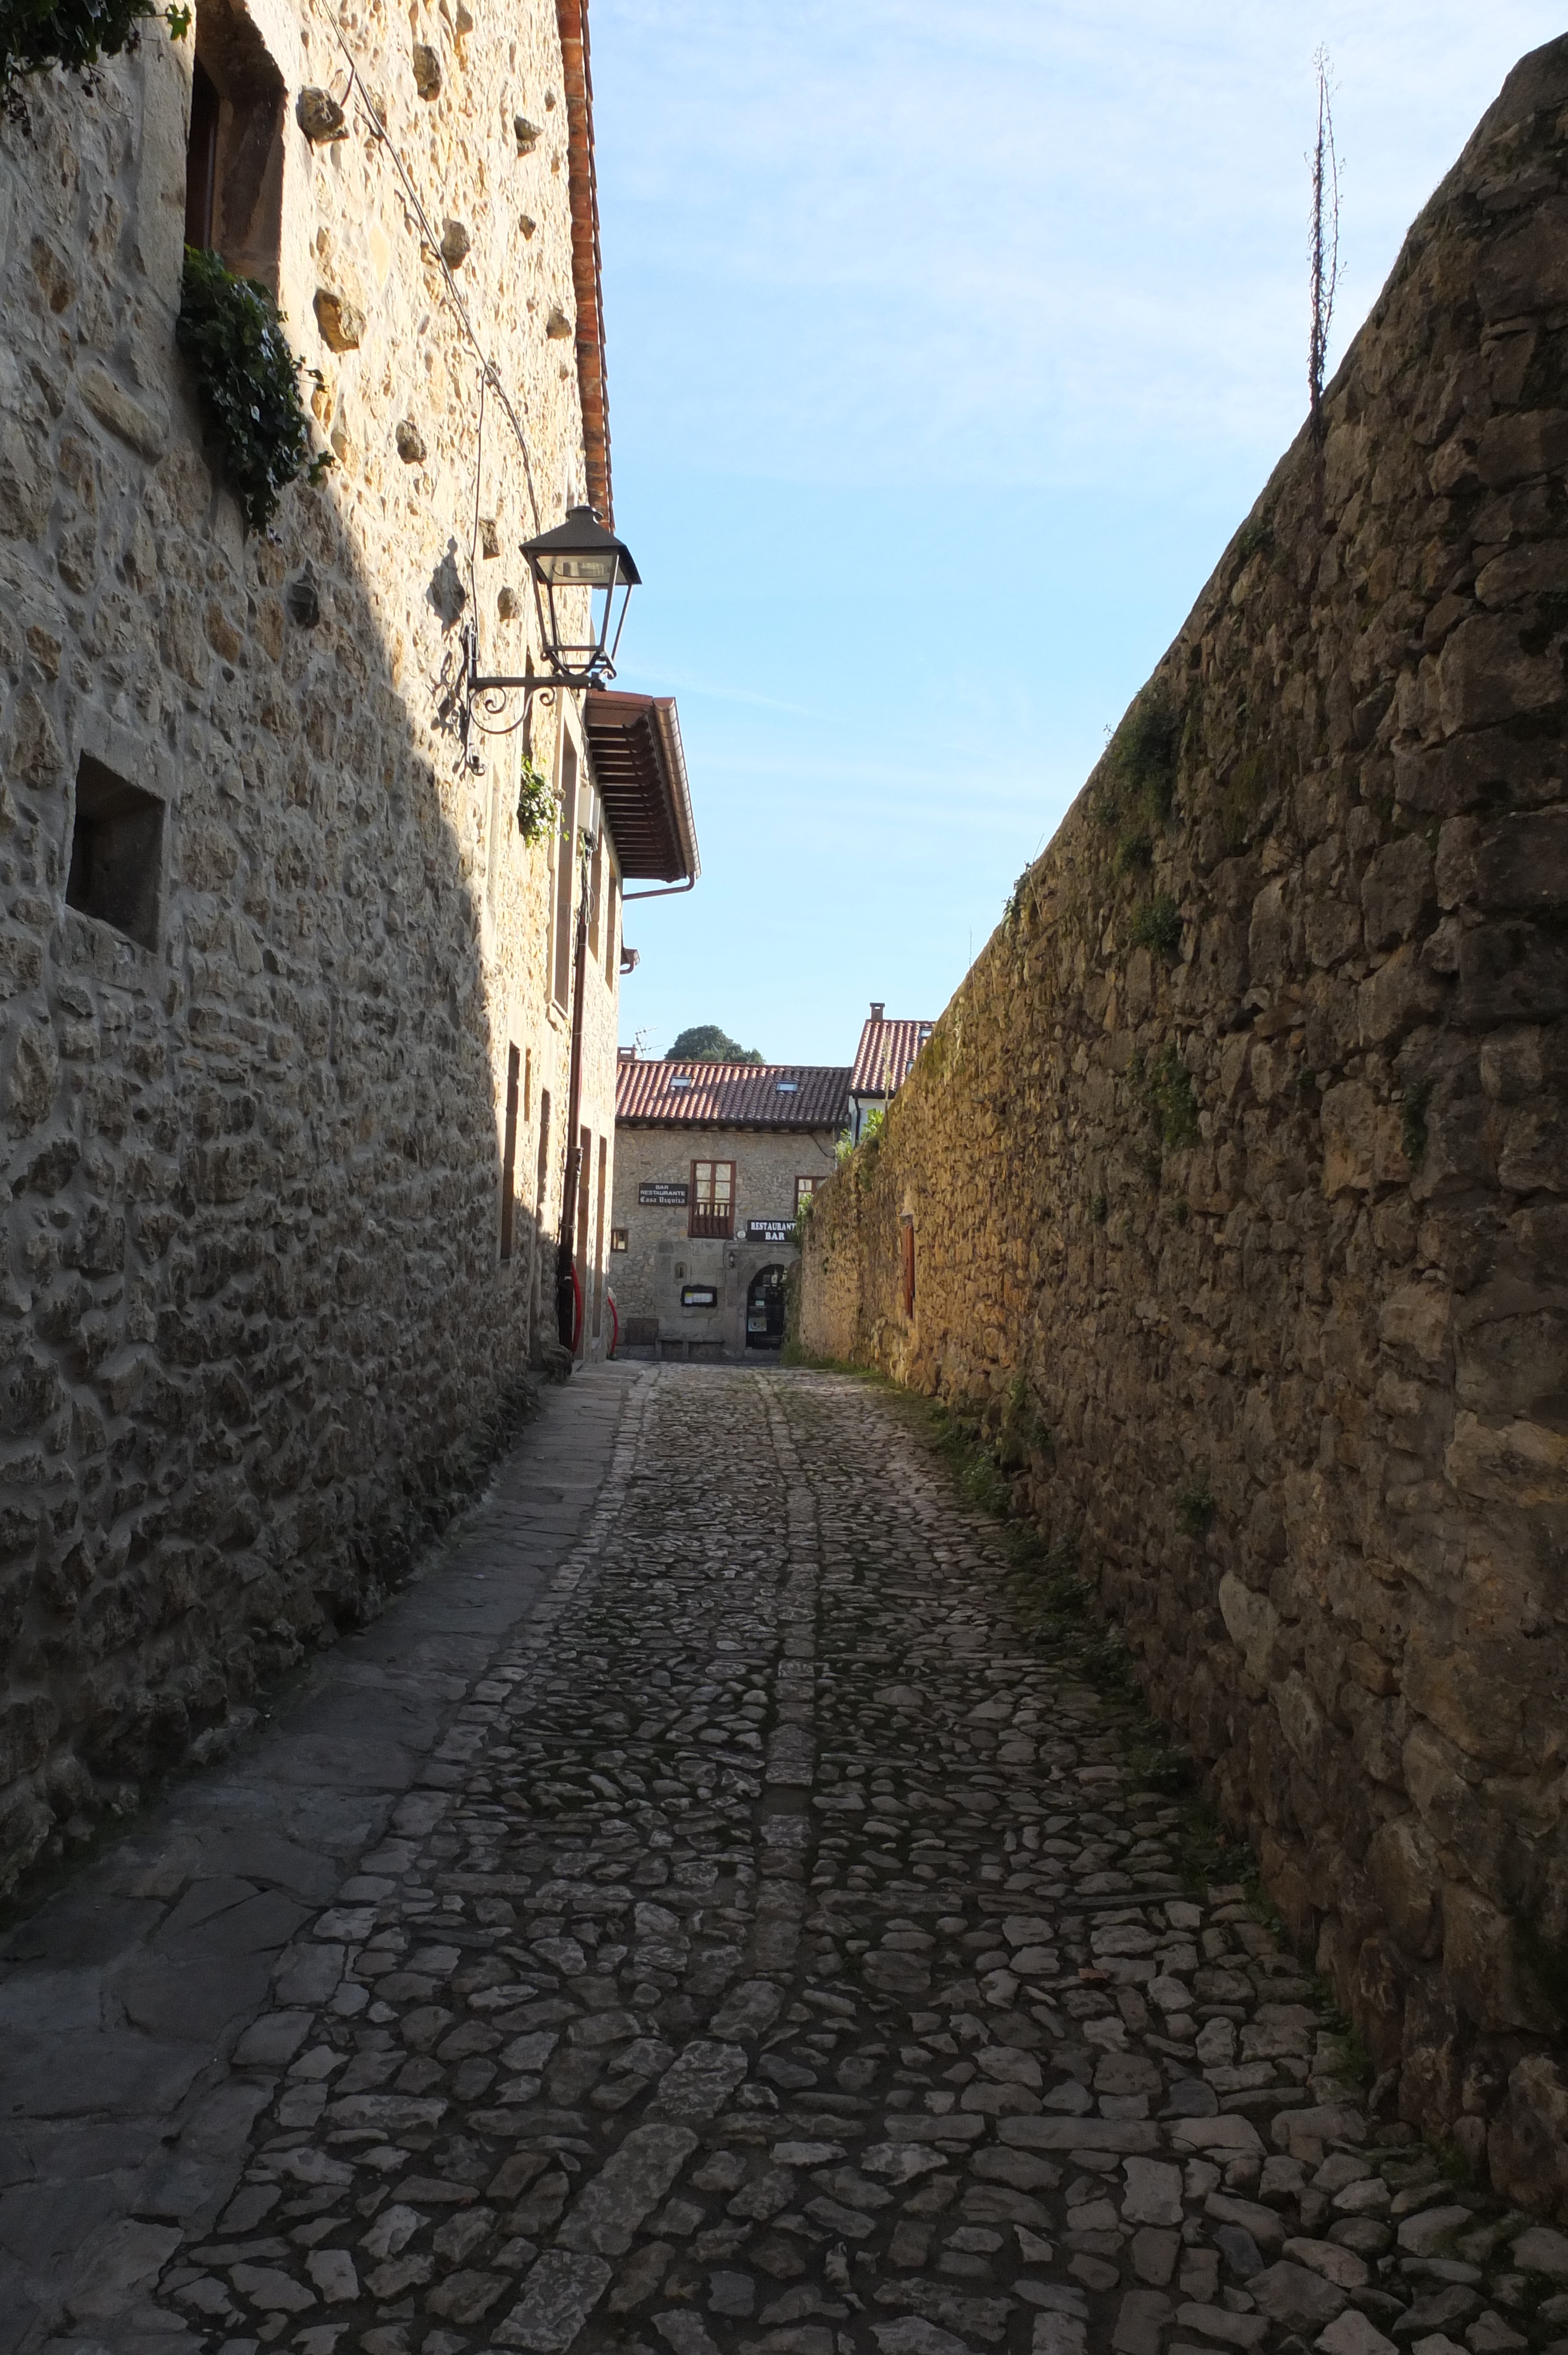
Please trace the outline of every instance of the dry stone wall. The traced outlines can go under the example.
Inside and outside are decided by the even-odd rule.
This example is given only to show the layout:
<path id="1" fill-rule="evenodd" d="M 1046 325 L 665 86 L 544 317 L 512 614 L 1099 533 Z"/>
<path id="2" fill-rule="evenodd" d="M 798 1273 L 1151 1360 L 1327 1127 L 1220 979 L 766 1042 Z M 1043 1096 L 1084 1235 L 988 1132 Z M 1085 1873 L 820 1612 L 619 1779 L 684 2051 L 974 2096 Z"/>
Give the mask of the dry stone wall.
<path id="1" fill-rule="evenodd" d="M 1568 40 L 1525 59 L 1421 218 L 1325 400 L 1322 436 L 1303 431 L 943 1019 L 873 1147 L 820 1195 L 802 1271 L 801 1337 L 809 1351 L 873 1365 L 979 1412 L 1025 1504 L 1056 1537 L 1073 1532 L 1160 1716 L 1191 1743 L 1228 1815 L 1252 1831 L 1267 1889 L 1358 2024 L 1387 2103 L 1459 2148 L 1517 2200 L 1568 2217 Z M 915 1300 L 906 1300 L 901 1236 L 913 1224 Z"/>
<path id="2" fill-rule="evenodd" d="M 246 533 L 177 346 L 191 54 L 155 22 L 93 81 L 31 76 L 0 133 L 0 1888 L 46 1844 L 76 1838 L 165 1761 L 220 1742 L 255 1685 L 376 1605 L 384 1580 L 472 1476 L 517 1408 L 552 1276 L 529 1246 L 559 1215 L 569 1036 L 550 998 L 551 853 L 516 835 L 517 738 L 465 765 L 453 728 L 459 627 L 477 612 L 491 666 L 521 670 L 529 642 L 518 542 L 557 519 L 586 469 L 575 360 L 567 107 L 555 8 L 534 0 L 480 27 L 462 6 L 353 7 L 341 21 L 389 137 L 376 138 L 349 86 L 332 12 L 260 0 L 246 23 L 283 82 L 278 289 L 295 348 L 321 376 L 313 408 L 333 473 L 288 491 L 270 531 Z M 64 904 L 83 758 L 163 804 L 163 854 L 145 943 Z M 612 1129 L 616 964 L 612 941 L 589 968 L 583 1119 L 599 1141 Z M 477 360 L 408 188 L 419 189 L 469 314 L 524 427 L 523 449 L 492 397 L 480 444 Z M 500 1264 L 499 1161 L 510 1047 L 522 1062 L 515 1254 Z M 560 759 L 560 711 L 540 717 L 534 752 L 547 770 Z"/>

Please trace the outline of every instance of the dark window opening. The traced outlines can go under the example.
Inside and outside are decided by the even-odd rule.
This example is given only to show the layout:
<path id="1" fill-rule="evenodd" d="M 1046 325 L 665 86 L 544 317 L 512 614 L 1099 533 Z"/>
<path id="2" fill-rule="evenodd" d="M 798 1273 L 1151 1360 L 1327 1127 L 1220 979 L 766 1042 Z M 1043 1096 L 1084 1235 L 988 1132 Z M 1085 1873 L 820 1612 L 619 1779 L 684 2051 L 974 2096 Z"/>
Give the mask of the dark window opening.
<path id="1" fill-rule="evenodd" d="M 901 1286 L 903 1314 L 906 1319 L 912 1317 L 916 1300 L 916 1266 L 915 1231 L 913 1218 L 906 1214 L 901 1220 L 900 1237 Z"/>
<path id="2" fill-rule="evenodd" d="M 190 128 L 187 150 L 185 243 L 206 250 L 213 246 L 220 101 L 216 85 L 198 57 L 194 68 Z"/>
<path id="3" fill-rule="evenodd" d="M 261 37 L 237 0 L 198 0 L 187 153 L 185 242 L 217 251 L 230 269 L 278 289 L 282 179 L 283 80 Z"/>
<path id="4" fill-rule="evenodd" d="M 83 755 L 79 767 L 69 866 L 66 889 L 66 903 L 85 915 L 110 925 L 150 951 L 157 947 L 162 881 L 164 806 L 161 801 L 124 781 L 90 756 Z"/>
<path id="5" fill-rule="evenodd" d="M 515 1200 L 515 1169 L 519 1104 L 520 1054 L 515 1046 L 508 1049 L 508 1067 L 505 1110 L 502 1185 L 500 1255 L 503 1262 L 510 1262 L 514 1252 Z"/>

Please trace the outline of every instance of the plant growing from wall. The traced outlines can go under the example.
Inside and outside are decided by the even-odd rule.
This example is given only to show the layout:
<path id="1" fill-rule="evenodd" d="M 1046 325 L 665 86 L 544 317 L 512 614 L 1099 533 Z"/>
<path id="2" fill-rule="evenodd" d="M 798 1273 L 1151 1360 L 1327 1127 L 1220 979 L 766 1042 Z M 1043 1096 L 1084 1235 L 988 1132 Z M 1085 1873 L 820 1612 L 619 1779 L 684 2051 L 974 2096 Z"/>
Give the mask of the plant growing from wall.
<path id="1" fill-rule="evenodd" d="M 560 804 L 547 778 L 529 755 L 524 754 L 520 765 L 516 823 L 524 843 L 531 846 L 554 835 L 558 823 Z"/>
<path id="2" fill-rule="evenodd" d="M 1175 900 L 1169 893 L 1158 893 L 1139 909 L 1132 927 L 1131 939 L 1134 945 L 1146 947 L 1168 963 L 1174 963 L 1180 953 L 1182 929 L 1181 914 Z"/>
<path id="3" fill-rule="evenodd" d="M 192 18 L 190 7 L 171 5 L 160 9 L 147 5 L 147 0 L 4 0 L 0 7 L 0 86 L 9 86 L 17 75 L 46 70 L 56 66 L 88 72 L 102 59 L 134 48 L 141 24 L 161 15 L 173 38 L 183 38 L 190 30 Z"/>
<path id="4" fill-rule="evenodd" d="M 1178 1528 L 1186 1536 L 1194 1539 L 1202 1537 L 1213 1523 L 1218 1512 L 1218 1504 L 1209 1488 L 1206 1470 L 1201 1468 L 1192 1485 L 1180 1493 L 1176 1500 L 1175 1515 Z"/>
<path id="5" fill-rule="evenodd" d="M 1402 1141 L 1405 1157 L 1413 1172 L 1418 1171 L 1425 1161 L 1429 1139 L 1428 1111 L 1434 1091 L 1434 1082 L 1429 1078 L 1414 1082 L 1404 1090 L 1402 1100 Z"/>
<path id="6" fill-rule="evenodd" d="M 866 1115 L 860 1140 L 853 1156 L 854 1181 L 857 1191 L 863 1193 L 868 1191 L 874 1180 L 885 1134 L 886 1106 L 877 1106 Z"/>
<path id="7" fill-rule="evenodd" d="M 266 286 L 231 272 L 215 252 L 187 246 L 175 339 L 191 364 L 221 448 L 223 469 L 251 527 L 264 530 L 275 512 L 284 487 L 302 475 L 315 484 L 334 463 L 330 453 L 312 453 L 308 414 L 301 396 L 300 375 L 308 372 L 319 387 L 323 379 L 292 355 L 276 304 Z"/>
<path id="8" fill-rule="evenodd" d="M 1192 1081 L 1173 1041 L 1167 1041 L 1152 1058 L 1145 1058 L 1141 1050 L 1133 1057 L 1128 1075 L 1145 1109 L 1158 1122 L 1163 1145 L 1173 1148 L 1196 1142 L 1200 1133 L 1197 1104 Z"/>
<path id="9" fill-rule="evenodd" d="M 1099 823 L 1114 835 L 1118 873 L 1151 863 L 1155 830 L 1169 821 L 1173 806 L 1183 719 L 1168 680 L 1155 679 L 1141 691 L 1110 740 L 1093 807 Z"/>

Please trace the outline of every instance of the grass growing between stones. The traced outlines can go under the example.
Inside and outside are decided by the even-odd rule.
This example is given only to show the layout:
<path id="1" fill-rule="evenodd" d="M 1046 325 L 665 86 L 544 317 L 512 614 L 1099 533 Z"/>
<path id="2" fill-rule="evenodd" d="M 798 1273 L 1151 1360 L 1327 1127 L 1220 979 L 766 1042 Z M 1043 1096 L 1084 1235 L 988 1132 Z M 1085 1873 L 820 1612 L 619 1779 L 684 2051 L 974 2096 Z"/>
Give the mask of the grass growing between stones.
<path id="1" fill-rule="evenodd" d="M 1178 1818 L 1169 1836 L 1178 1871 L 1187 1891 L 1200 1898 L 1214 1886 L 1232 1886 L 1277 1935 L 1284 1926 L 1263 1890 L 1259 1865 L 1249 1841 L 1227 1826 L 1212 1799 L 1202 1789 L 1197 1761 L 1146 1714 L 1133 1656 L 1118 1630 L 1097 1617 L 1092 1584 L 1083 1572 L 1075 1531 L 1050 1537 L 1015 1510 L 1012 1487 L 999 1465 L 981 1420 L 935 1401 L 924 1400 L 875 1377 L 918 1411 L 937 1452 L 964 1498 L 1000 1522 L 1010 1572 L 1011 1602 L 1027 1633 L 1117 1710 L 1129 1788 L 1142 1788 L 1177 1806 Z M 1203 1483 L 1201 1497 L 1186 1498 L 1188 1519 L 1206 1528 L 1216 1508 Z M 1331 1995 L 1317 1982 L 1320 2006 L 1332 2009 Z M 1349 2023 L 1335 2019 L 1335 2032 L 1354 2038 Z"/>

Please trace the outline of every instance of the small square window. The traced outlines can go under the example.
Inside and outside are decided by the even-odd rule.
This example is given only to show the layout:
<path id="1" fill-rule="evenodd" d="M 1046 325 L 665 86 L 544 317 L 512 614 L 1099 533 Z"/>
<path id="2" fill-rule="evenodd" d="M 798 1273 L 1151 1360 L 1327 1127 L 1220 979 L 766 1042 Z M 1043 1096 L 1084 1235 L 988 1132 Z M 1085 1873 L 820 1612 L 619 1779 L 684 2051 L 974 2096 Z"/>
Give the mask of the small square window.
<path id="1" fill-rule="evenodd" d="M 629 1230 L 625 1228 L 615 1228 L 610 1229 L 609 1246 L 612 1252 L 623 1252 L 629 1250 Z"/>
<path id="2" fill-rule="evenodd" d="M 83 755 L 79 767 L 70 858 L 66 891 L 67 904 L 89 917 L 106 923 L 150 951 L 157 947 L 161 895 L 164 807 L 162 802 L 122 779 L 90 755 Z"/>

